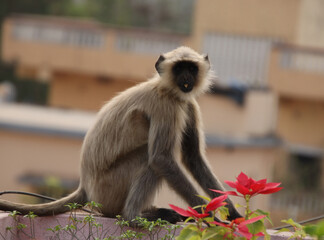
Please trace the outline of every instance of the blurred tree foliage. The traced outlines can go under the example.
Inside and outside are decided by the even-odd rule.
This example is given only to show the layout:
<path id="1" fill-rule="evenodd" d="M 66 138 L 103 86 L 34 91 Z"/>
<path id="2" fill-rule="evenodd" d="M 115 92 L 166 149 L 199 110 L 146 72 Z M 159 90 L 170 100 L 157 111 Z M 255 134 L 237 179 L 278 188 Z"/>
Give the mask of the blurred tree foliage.
<path id="1" fill-rule="evenodd" d="M 15 88 L 15 101 L 20 102 L 41 105 L 47 105 L 47 98 L 49 90 L 49 84 L 47 83 L 38 81 L 34 79 L 30 79 L 22 78 L 16 76 L 14 71 L 15 67 L 13 63 L 9 64 L 0 61 L 0 84 L 4 82 L 10 82 Z"/>
<path id="2" fill-rule="evenodd" d="M 119 26 L 142 27 L 158 30 L 166 30 L 184 33 L 189 33 L 190 31 L 194 0 L 2 0 L 0 3 L 0 21 L 2 22 L 5 17 L 12 13 L 40 14 L 45 15 L 67 16 L 96 19 L 102 22 Z"/>

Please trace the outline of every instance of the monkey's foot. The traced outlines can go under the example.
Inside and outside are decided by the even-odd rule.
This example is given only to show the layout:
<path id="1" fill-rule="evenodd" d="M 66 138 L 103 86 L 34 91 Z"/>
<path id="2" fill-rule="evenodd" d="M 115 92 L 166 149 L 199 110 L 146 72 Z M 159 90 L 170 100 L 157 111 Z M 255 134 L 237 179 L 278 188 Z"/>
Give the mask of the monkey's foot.
<path id="1" fill-rule="evenodd" d="M 174 210 L 165 208 L 151 208 L 142 212 L 142 217 L 147 219 L 150 221 L 155 221 L 160 218 L 162 220 L 168 221 L 169 223 L 174 224 L 178 222 L 184 221 L 186 218 L 175 212 Z"/>

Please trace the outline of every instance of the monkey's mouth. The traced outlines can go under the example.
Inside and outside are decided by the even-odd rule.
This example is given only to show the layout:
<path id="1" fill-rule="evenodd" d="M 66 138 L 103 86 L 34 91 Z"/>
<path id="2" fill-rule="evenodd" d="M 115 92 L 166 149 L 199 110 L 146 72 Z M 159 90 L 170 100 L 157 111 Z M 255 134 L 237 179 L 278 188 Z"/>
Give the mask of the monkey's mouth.
<path id="1" fill-rule="evenodd" d="M 180 82 L 179 81 L 178 86 L 182 92 L 188 93 L 188 92 L 192 91 L 192 90 L 194 86 L 194 82 L 192 81 L 185 80 Z"/>

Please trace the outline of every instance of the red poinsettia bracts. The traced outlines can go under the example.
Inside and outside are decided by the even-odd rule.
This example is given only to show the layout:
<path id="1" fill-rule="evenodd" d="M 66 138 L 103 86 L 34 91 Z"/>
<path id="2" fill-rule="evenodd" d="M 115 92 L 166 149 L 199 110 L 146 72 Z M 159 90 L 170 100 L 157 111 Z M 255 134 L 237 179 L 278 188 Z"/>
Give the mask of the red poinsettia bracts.
<path id="1" fill-rule="evenodd" d="M 209 215 L 208 213 L 203 213 L 201 214 L 197 212 L 197 211 L 190 207 L 188 207 L 188 210 L 183 209 L 179 207 L 175 206 L 171 204 L 168 205 L 175 211 L 181 215 L 185 217 L 192 217 L 196 219 L 200 219 L 206 217 L 210 216 Z"/>
<path id="2" fill-rule="evenodd" d="M 211 190 L 218 193 L 232 195 L 236 196 L 243 197 L 245 198 L 247 195 L 251 197 L 258 194 L 269 194 L 274 193 L 279 191 L 283 188 L 278 186 L 282 183 L 267 183 L 267 179 L 264 179 L 257 181 L 252 178 L 250 178 L 245 174 L 242 171 L 237 178 L 237 181 L 234 182 L 230 181 L 225 181 L 225 183 L 231 187 L 236 189 L 238 193 L 234 192 L 235 191 L 229 191 Z M 238 194 L 239 193 L 243 195 L 242 196 Z"/>
<path id="3" fill-rule="evenodd" d="M 218 208 L 227 204 L 228 203 L 224 202 L 226 200 L 227 196 L 228 195 L 223 195 L 219 197 L 217 197 L 215 198 L 210 201 L 207 205 L 205 209 L 206 212 L 208 212 L 216 210 Z"/>
<path id="4" fill-rule="evenodd" d="M 214 198 L 206 205 L 205 209 L 205 213 L 199 213 L 195 210 L 189 206 L 187 210 L 170 204 L 169 205 L 172 209 L 181 215 L 185 217 L 192 217 L 196 219 L 201 219 L 210 216 L 208 212 L 213 211 L 217 209 L 222 206 L 226 205 L 227 203 L 223 201 L 225 201 L 227 197 L 227 195 L 222 195 L 222 196 Z"/>

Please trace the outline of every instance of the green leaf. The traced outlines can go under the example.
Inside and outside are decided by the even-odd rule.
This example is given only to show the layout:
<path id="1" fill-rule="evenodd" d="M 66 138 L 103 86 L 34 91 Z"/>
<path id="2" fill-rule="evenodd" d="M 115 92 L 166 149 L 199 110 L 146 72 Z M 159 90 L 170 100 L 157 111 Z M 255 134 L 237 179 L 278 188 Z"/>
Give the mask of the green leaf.
<path id="1" fill-rule="evenodd" d="M 37 217 L 37 215 L 36 215 L 32 212 L 30 212 L 26 215 L 23 216 L 27 218 L 33 219 Z"/>
<path id="2" fill-rule="evenodd" d="M 258 210 L 254 211 L 260 215 L 266 215 L 266 218 L 273 227 L 273 223 L 270 217 L 270 213 L 262 210 L 260 209 L 256 209 Z"/>
<path id="3" fill-rule="evenodd" d="M 209 223 L 214 221 L 215 220 L 211 217 L 205 217 L 204 220 L 205 221 Z"/>
<path id="4" fill-rule="evenodd" d="M 197 230 L 199 231 L 198 229 L 196 230 L 195 230 L 188 226 L 189 227 L 184 228 L 180 233 L 178 237 L 175 239 L 180 240 L 189 240 L 189 239 L 191 240 L 200 239 L 199 233 L 198 234 Z"/>
<path id="5" fill-rule="evenodd" d="M 184 228 L 185 230 L 187 228 L 188 229 L 192 229 L 190 230 L 198 232 L 199 230 L 196 225 L 189 225 Z"/>
<path id="6" fill-rule="evenodd" d="M 10 211 L 9 216 L 10 216 L 14 218 L 18 215 L 21 215 L 21 213 L 15 210 L 11 212 Z"/>
<path id="7" fill-rule="evenodd" d="M 27 225 L 20 223 L 17 225 L 17 229 L 21 230 L 22 229 L 26 228 L 27 226 Z"/>
<path id="8" fill-rule="evenodd" d="M 265 228 L 263 232 L 264 234 L 264 240 L 271 240 L 271 236 L 270 235 L 266 230 Z"/>
<path id="9" fill-rule="evenodd" d="M 291 232 L 291 230 L 287 228 L 281 228 L 281 229 L 275 232 L 275 234 L 283 232 Z"/>
<path id="10" fill-rule="evenodd" d="M 202 209 L 200 208 L 207 206 L 205 205 L 196 205 L 198 206 L 194 206 L 193 209 Z"/>
<path id="11" fill-rule="evenodd" d="M 54 227 L 55 232 L 56 231 L 60 231 L 62 228 L 62 226 L 60 225 L 58 225 Z"/>
<path id="12" fill-rule="evenodd" d="M 186 223 L 191 220 L 196 220 L 192 217 L 189 217 L 183 222 Z"/>
<path id="13" fill-rule="evenodd" d="M 296 231 L 292 234 L 293 235 L 288 238 L 289 239 L 302 238 L 306 237 L 306 233 L 302 230 L 298 230 Z"/>
<path id="14" fill-rule="evenodd" d="M 82 207 L 82 205 L 77 203 L 69 203 L 65 205 L 63 205 L 69 208 L 70 210 L 74 210 L 78 209 Z"/>
<path id="15" fill-rule="evenodd" d="M 252 234 L 256 234 L 260 232 L 264 232 L 263 231 L 265 228 L 263 222 L 260 220 L 253 223 L 249 224 L 247 224 L 247 226 L 248 228 L 250 233 Z"/>
<path id="16" fill-rule="evenodd" d="M 246 207 L 240 204 L 236 203 L 235 206 L 235 208 L 246 208 Z"/>
<path id="17" fill-rule="evenodd" d="M 101 208 L 102 206 L 102 204 L 94 202 L 95 201 L 90 201 L 92 202 L 88 202 L 83 206 L 87 207 L 94 208 Z"/>
<path id="18" fill-rule="evenodd" d="M 306 233 L 312 236 L 316 236 L 317 230 L 317 226 L 315 225 L 308 225 L 307 227 L 306 225 L 304 229 Z"/>
<path id="19" fill-rule="evenodd" d="M 319 239 L 323 238 L 324 234 L 324 221 L 319 222 L 318 224 L 314 225 L 308 225 L 304 227 L 304 231 L 308 234 L 312 236 L 316 236 Z"/>
<path id="20" fill-rule="evenodd" d="M 211 200 L 211 198 L 204 196 L 200 195 L 196 195 L 199 197 L 207 201 L 208 202 L 212 201 Z"/>
<path id="21" fill-rule="evenodd" d="M 194 235 L 189 238 L 187 239 L 190 240 L 201 240 L 201 236 L 199 235 Z"/>
<path id="22" fill-rule="evenodd" d="M 204 231 L 203 230 L 202 236 L 202 240 L 207 240 L 212 238 L 218 234 L 218 232 L 216 231 L 214 231 L 207 229 Z"/>
<path id="23" fill-rule="evenodd" d="M 287 224 L 288 224 L 299 229 L 302 229 L 303 227 L 303 226 L 296 222 L 290 218 L 291 219 L 285 220 L 280 221 Z"/>
<path id="24" fill-rule="evenodd" d="M 319 237 L 324 236 L 324 221 L 321 221 L 321 222 L 317 224 L 317 231 L 316 235 Z"/>
<path id="25" fill-rule="evenodd" d="M 221 220 L 226 220 L 229 215 L 229 211 L 227 207 L 223 206 L 219 207 L 218 209 L 220 216 Z"/>

